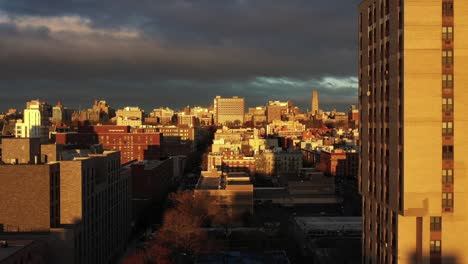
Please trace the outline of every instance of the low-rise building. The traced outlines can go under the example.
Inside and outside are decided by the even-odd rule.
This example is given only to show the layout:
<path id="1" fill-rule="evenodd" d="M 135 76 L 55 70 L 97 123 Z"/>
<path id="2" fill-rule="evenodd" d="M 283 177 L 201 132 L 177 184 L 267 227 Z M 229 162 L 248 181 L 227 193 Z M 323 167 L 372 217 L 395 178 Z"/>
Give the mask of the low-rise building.
<path id="1" fill-rule="evenodd" d="M 201 176 L 196 186 L 195 195 L 200 194 L 206 194 L 215 197 L 216 201 L 228 210 L 228 212 L 234 221 L 241 220 L 243 214 L 248 213 L 253 214 L 253 185 L 248 174 L 239 172 L 224 173 L 215 169 L 210 171 L 203 171 Z"/>
<path id="2" fill-rule="evenodd" d="M 256 164 L 256 170 L 258 174 L 265 176 L 278 176 L 284 173 L 298 173 L 302 167 L 303 163 L 303 156 L 301 151 L 293 149 L 289 149 L 285 151 L 279 148 L 272 150 L 266 150 L 260 153 L 255 156 Z"/>
<path id="3" fill-rule="evenodd" d="M 120 126 L 125 126 L 138 127 L 142 125 L 143 117 L 143 110 L 142 110 L 138 107 L 125 107 L 125 108 L 117 110 L 116 113 L 117 125 Z"/>

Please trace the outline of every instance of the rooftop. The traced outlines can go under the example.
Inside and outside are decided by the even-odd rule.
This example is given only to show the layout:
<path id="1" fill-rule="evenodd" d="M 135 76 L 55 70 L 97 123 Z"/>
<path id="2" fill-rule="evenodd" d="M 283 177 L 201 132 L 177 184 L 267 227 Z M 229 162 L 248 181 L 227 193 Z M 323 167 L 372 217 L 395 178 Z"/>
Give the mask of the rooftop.
<path id="1" fill-rule="evenodd" d="M 25 248 L 30 245 L 35 241 L 31 240 L 1 240 L 0 238 L 0 262 L 1 262 L 6 259 L 13 255 L 17 252 Z M 5 241 L 9 244 L 8 245 L 7 247 L 2 247 L 1 242 L 2 242 Z"/>
<path id="2" fill-rule="evenodd" d="M 295 221 L 300 228 L 307 232 L 315 230 L 327 230 L 331 231 L 335 230 L 352 231 L 362 231 L 362 217 L 296 217 Z"/>

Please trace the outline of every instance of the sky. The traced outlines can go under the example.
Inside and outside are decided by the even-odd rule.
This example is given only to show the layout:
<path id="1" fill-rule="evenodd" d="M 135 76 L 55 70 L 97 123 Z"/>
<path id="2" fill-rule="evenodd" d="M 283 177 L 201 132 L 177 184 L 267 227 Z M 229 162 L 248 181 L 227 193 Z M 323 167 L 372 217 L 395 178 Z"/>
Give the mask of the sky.
<path id="1" fill-rule="evenodd" d="M 310 109 L 311 95 L 314 89 L 318 89 L 321 108 L 345 110 L 351 104 L 357 104 L 357 13 L 359 0 L 103 0 L 0 0 L 0 112 L 12 107 L 22 109 L 27 100 L 39 98 L 53 104 L 60 100 L 70 108 L 89 108 L 95 99 L 106 100 L 114 108 L 137 104 L 147 111 L 162 106 L 180 108 L 186 105 L 210 105 L 216 95 L 246 97 L 247 106 L 265 105 L 269 100 L 290 100 L 305 110 Z"/>

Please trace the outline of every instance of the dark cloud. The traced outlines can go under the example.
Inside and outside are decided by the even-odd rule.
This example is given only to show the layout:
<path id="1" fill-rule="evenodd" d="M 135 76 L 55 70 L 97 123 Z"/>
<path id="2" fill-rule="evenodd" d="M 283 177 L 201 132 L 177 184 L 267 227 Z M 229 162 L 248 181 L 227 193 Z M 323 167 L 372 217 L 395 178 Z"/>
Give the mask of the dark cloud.
<path id="1" fill-rule="evenodd" d="M 327 1 L 295 0 L 162 0 L 158 1 L 108 0 L 40 0 L 0 0 L 0 81 L 0 90 L 9 89 L 9 85 L 22 88 L 11 94 L 12 98 L 22 97 L 18 91 L 24 91 L 24 95 L 58 89 L 70 98 L 77 92 L 73 89 L 97 93 L 102 97 L 114 98 L 130 89 L 135 90 L 135 103 L 146 98 L 140 94 L 149 94 L 158 98 L 165 97 L 167 104 L 178 104 L 182 99 L 177 91 L 184 90 L 188 96 L 187 103 L 203 103 L 216 94 L 249 96 L 256 103 L 264 91 L 268 96 L 278 98 L 294 98 L 305 104 L 313 86 L 320 88 L 324 101 L 346 104 L 355 101 L 356 83 L 348 88 L 338 88 L 317 82 L 327 77 L 343 80 L 356 74 L 356 29 L 358 0 L 348 1 L 331 0 Z M 255 85 L 256 77 L 286 78 L 302 84 L 303 88 L 267 83 L 261 87 Z M 73 100 L 80 101 L 78 93 Z"/>

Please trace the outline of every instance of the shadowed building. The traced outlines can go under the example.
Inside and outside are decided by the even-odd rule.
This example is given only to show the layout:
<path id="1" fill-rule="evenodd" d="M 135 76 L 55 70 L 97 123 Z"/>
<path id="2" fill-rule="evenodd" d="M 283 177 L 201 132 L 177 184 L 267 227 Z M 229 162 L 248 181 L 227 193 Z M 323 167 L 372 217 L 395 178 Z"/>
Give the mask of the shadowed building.
<path id="1" fill-rule="evenodd" d="M 203 171 L 196 186 L 195 195 L 206 194 L 215 197 L 217 203 L 219 203 L 222 207 L 227 208 L 229 214 L 233 217 L 234 221 L 240 220 L 243 214 L 248 212 L 248 213 L 253 214 L 253 184 L 251 183 L 249 175 L 243 172 L 234 172 L 224 173 L 213 168 L 211 171 Z"/>
<path id="2" fill-rule="evenodd" d="M 35 158 L 42 155 L 38 139 L 33 140 L 13 138 L 3 140 L 3 151 L 9 155 L 0 164 L 0 240 L 35 239 L 47 242 L 47 263 L 113 263 L 123 250 L 130 231 L 131 210 L 130 183 L 130 171 L 121 169 L 120 162 L 120 152 L 106 151 L 99 154 L 85 154 L 86 150 L 81 151 L 77 150 L 48 149 L 47 152 L 62 151 L 60 155 L 50 155 L 52 161 L 56 157 L 63 157 L 62 161 L 45 163 Z M 24 151 L 16 151 L 18 147 Z"/>
<path id="3" fill-rule="evenodd" d="M 468 164 L 468 137 L 466 133 L 468 126 L 466 115 L 468 111 L 468 73 L 468 0 L 407 0 L 403 1 L 375 0 L 363 0 L 360 5 L 359 24 L 359 71 L 360 151 L 360 191 L 363 197 L 363 263 L 468 263 L 468 212 L 467 208 Z"/>

